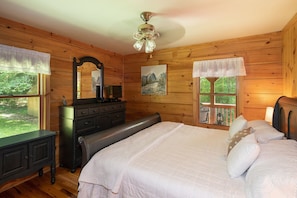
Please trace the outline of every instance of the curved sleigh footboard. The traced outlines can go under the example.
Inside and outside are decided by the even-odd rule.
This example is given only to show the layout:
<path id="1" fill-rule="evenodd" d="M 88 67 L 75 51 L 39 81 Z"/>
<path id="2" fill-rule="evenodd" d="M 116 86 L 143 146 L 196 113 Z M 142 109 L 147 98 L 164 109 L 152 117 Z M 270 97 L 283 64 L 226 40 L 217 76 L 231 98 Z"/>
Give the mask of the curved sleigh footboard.
<path id="1" fill-rule="evenodd" d="M 112 144 L 128 137 L 136 133 L 141 130 L 153 125 L 159 122 L 161 122 L 161 118 L 159 112 L 154 114 L 146 117 L 130 122 L 96 133 L 90 135 L 84 136 L 80 136 L 78 139 L 82 149 L 82 163 L 81 167 L 84 167 L 86 164 L 95 153 L 100 150 Z"/>

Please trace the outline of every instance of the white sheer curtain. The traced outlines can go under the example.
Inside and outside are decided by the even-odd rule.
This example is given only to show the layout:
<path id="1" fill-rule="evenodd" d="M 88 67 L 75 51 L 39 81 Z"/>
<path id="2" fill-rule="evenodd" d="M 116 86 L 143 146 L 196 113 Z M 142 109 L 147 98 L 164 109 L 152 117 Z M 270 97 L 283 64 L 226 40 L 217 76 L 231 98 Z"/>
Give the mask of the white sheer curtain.
<path id="1" fill-rule="evenodd" d="M 193 68 L 193 78 L 198 77 L 224 77 L 241 76 L 245 76 L 246 72 L 244 64 L 244 59 L 241 57 L 238 57 L 234 58 L 218 59 L 212 60 L 194 61 Z"/>
<path id="2" fill-rule="evenodd" d="M 0 44 L 0 70 L 5 71 L 14 71 L 23 72 L 38 73 L 51 75 L 50 66 L 50 54 L 31 50 L 14 47 Z"/>

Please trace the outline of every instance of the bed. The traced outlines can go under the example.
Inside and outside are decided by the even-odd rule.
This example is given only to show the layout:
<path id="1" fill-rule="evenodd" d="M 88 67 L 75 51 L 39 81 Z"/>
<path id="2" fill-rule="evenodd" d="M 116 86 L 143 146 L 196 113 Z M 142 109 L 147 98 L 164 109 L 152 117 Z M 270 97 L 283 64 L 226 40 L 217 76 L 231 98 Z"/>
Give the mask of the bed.
<path id="1" fill-rule="evenodd" d="M 79 141 L 82 147 L 83 157 L 82 169 L 79 178 L 78 197 L 109 197 L 113 198 L 124 197 L 163 197 L 177 198 L 185 197 L 297 197 L 297 99 L 282 96 L 276 102 L 274 110 L 272 126 L 263 120 L 257 120 L 247 121 L 242 115 L 237 117 L 228 130 L 208 129 L 174 122 L 162 121 L 160 115 L 156 113 L 141 119 L 88 136 L 79 137 Z"/>

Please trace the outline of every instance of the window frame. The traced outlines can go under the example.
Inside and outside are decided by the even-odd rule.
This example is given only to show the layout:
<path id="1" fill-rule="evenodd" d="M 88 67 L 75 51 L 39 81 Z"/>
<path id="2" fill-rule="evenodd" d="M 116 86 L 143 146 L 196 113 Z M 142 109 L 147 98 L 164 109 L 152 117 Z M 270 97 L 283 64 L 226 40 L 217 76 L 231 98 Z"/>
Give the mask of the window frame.
<path id="1" fill-rule="evenodd" d="M 209 128 L 223 129 L 226 130 L 230 127 L 228 126 L 214 124 L 202 123 L 199 122 L 200 118 L 200 110 L 199 112 L 200 106 L 200 82 L 200 78 L 198 77 L 194 78 L 193 79 L 193 121 L 195 126 L 197 126 Z M 236 116 L 242 114 L 242 106 L 243 101 L 241 97 L 243 92 L 243 89 L 240 89 L 240 85 L 242 84 L 243 77 L 236 77 L 236 94 L 235 94 L 237 99 L 236 102 Z M 210 95 L 218 95 L 220 94 L 215 94 L 213 89 L 212 88 Z M 228 94 L 224 94 L 222 95 L 226 95 Z M 210 99 L 213 100 L 213 98 Z"/>
<path id="2" fill-rule="evenodd" d="M 37 130 L 45 130 L 50 128 L 50 113 L 49 109 L 50 105 L 50 96 L 49 92 L 50 88 L 50 75 L 42 74 L 38 73 L 37 76 L 38 80 L 37 84 L 38 90 L 36 94 L 20 95 L 0 96 L 1 99 L 6 98 L 23 98 L 38 97 L 39 99 L 39 129 Z M 27 73 L 25 72 L 18 72 L 21 73 Z M 30 131 L 25 132 L 26 133 Z"/>

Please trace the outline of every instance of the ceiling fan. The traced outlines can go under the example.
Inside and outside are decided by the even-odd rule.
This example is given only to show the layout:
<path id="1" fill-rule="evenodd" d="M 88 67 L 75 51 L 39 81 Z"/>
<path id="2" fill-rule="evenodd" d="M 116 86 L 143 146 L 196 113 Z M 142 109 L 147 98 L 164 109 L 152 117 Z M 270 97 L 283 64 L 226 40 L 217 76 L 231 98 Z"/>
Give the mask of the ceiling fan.
<path id="1" fill-rule="evenodd" d="M 159 37 L 160 35 L 157 31 L 156 33 L 154 26 L 148 23 L 148 22 L 152 16 L 152 12 L 142 12 L 140 15 L 140 17 L 145 23 L 138 26 L 138 31 L 134 33 L 133 37 L 136 41 L 134 45 L 132 46 L 138 51 L 140 51 L 144 45 L 145 53 L 152 53 L 153 51 L 156 47 L 155 39 Z"/>

